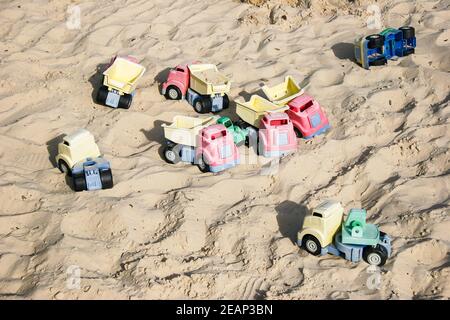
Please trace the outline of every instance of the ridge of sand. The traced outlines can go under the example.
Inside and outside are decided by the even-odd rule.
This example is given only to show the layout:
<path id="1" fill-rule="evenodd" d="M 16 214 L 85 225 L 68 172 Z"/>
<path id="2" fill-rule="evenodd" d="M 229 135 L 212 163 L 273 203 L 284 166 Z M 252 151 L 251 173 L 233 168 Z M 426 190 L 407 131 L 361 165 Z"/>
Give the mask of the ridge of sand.
<path id="1" fill-rule="evenodd" d="M 418 53 L 367 72 L 352 61 L 352 43 L 357 34 L 368 32 L 364 7 L 337 7 L 336 14 L 308 9 L 312 14 L 303 18 L 299 7 L 284 6 L 271 12 L 282 20 L 271 24 L 266 6 L 257 7 L 235 1 L 139 0 L 111 1 L 101 7 L 94 1 L 1 1 L 0 102 L 0 297 L 5 298 L 133 298 L 165 298 L 294 299 L 313 298 L 346 299 L 449 298 L 449 161 L 450 9 L 447 1 L 388 1 L 382 12 L 385 25 L 413 24 L 417 29 Z M 242 165 L 219 175 L 201 174 L 195 166 L 166 164 L 161 158 L 162 124 L 178 114 L 196 115 L 186 102 L 166 101 L 157 90 L 169 67 L 193 59 L 219 64 L 219 69 L 233 79 L 231 98 L 247 99 L 264 84 L 276 84 L 290 73 L 324 106 L 333 127 L 330 132 L 311 141 L 300 141 L 298 152 L 281 160 L 278 174 L 262 175 L 267 165 Z M 338 199 L 347 209 L 358 205 L 368 209 L 370 222 L 377 223 L 393 238 L 393 256 L 382 270 L 379 290 L 370 290 L 366 284 L 371 275 L 365 263 L 356 265 L 332 256 L 316 257 L 308 255 L 293 243 L 307 208 L 313 207 L 325 198 Z M 115 186 L 110 191 L 74 193 L 52 163 L 60 136 L 81 127 L 88 129 L 96 136 L 100 149 L 112 163 Z M 93 103 L 92 94 L 101 81 L 99 70 L 116 54 L 135 54 L 147 68 L 130 110 L 113 110 Z M 67 30 L 65 22 L 67 4 L 79 3 L 82 13 L 81 30 Z M 80 290 L 66 286 L 75 265 L 81 272 Z M 233 105 L 224 114 L 236 118 Z M 313 1 L 320 7 L 325 1 Z"/>

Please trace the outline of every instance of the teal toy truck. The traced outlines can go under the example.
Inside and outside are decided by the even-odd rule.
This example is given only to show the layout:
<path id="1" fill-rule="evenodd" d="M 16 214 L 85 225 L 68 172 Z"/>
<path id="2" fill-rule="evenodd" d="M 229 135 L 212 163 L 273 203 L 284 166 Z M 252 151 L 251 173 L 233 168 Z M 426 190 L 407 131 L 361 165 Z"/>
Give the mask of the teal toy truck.
<path id="1" fill-rule="evenodd" d="M 240 128 L 240 127 L 234 124 L 233 123 L 229 117 L 223 116 L 217 120 L 217 124 L 221 124 L 226 127 L 227 131 L 233 134 L 234 142 L 237 146 L 240 146 L 244 144 L 246 140 L 246 138 L 248 134 L 248 130 Z"/>

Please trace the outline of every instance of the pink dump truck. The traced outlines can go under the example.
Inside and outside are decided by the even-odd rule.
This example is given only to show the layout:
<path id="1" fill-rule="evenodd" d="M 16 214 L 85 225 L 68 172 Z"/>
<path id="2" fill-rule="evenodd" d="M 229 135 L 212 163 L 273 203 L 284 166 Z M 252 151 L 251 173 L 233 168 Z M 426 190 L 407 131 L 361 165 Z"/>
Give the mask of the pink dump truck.
<path id="1" fill-rule="evenodd" d="M 229 107 L 229 99 L 227 95 L 230 90 L 231 82 L 226 76 L 219 72 L 216 66 L 211 64 L 190 63 L 192 64 L 182 64 L 170 70 L 167 80 L 162 84 L 162 93 L 167 99 L 174 100 L 186 99 L 194 108 L 195 112 L 202 113 L 217 112 Z"/>
<path id="2" fill-rule="evenodd" d="M 209 117 L 199 118 L 184 116 L 175 116 L 171 125 L 162 124 L 166 141 L 166 147 L 164 151 L 164 156 L 169 163 L 175 164 L 181 161 L 196 164 L 202 172 L 219 172 L 233 167 L 240 163 L 239 151 L 234 143 L 233 135 L 229 133 L 224 125 L 220 124 L 215 124 L 217 120 L 215 117 Z"/>
<path id="3" fill-rule="evenodd" d="M 304 93 L 295 81 L 292 76 L 287 76 L 284 82 L 275 86 L 271 87 L 264 86 L 262 89 L 271 102 L 281 107 L 285 106 L 287 107 L 286 112 L 293 123 L 295 132 L 297 137 L 306 139 L 310 139 L 327 131 L 330 127 L 329 121 L 322 108 L 316 100 L 310 96 Z"/>
<path id="4" fill-rule="evenodd" d="M 258 154 L 267 157 L 280 157 L 289 153 L 294 152 L 297 148 L 297 141 L 292 122 L 284 111 L 286 107 L 280 107 L 257 95 L 253 95 L 248 102 L 242 102 L 236 101 L 236 112 L 242 121 L 238 122 L 239 126 L 248 131 L 248 141 L 249 145 L 255 147 Z"/>

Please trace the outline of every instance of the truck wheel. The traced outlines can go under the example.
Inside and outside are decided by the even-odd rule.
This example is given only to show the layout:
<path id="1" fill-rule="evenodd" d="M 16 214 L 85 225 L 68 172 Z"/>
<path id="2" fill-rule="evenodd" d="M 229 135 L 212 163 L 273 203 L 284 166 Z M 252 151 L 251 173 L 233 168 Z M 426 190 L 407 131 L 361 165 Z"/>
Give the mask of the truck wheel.
<path id="1" fill-rule="evenodd" d="M 182 96 L 180 89 L 178 87 L 171 85 L 173 86 L 169 86 L 166 90 L 165 97 L 170 100 L 180 100 Z"/>
<path id="2" fill-rule="evenodd" d="M 314 236 L 310 235 L 306 235 L 303 239 L 302 241 L 302 245 L 305 250 L 309 253 L 316 256 L 320 254 L 321 252 L 321 246 L 319 241 Z"/>
<path id="3" fill-rule="evenodd" d="M 376 266 L 383 266 L 385 263 L 387 259 L 387 252 L 382 246 L 378 245 L 375 247 L 371 247 L 371 246 L 364 249 L 363 254 L 363 258 L 368 264 Z"/>
<path id="4" fill-rule="evenodd" d="M 212 112 L 212 101 L 210 97 L 208 96 L 203 96 L 202 98 L 204 113 L 207 113 Z"/>
<path id="5" fill-rule="evenodd" d="M 176 146 L 167 146 L 164 152 L 164 155 L 167 162 L 170 163 L 175 164 L 181 161 L 180 152 L 180 146 L 178 145 L 174 145 Z"/>
<path id="6" fill-rule="evenodd" d="M 105 86 L 101 86 L 103 87 L 100 87 L 97 93 L 97 99 L 96 97 L 97 103 L 104 105 L 106 102 L 107 97 L 109 92 L 107 87 Z"/>
<path id="7" fill-rule="evenodd" d="M 223 109 L 225 109 L 229 108 L 229 98 L 226 93 L 223 97 Z"/>
<path id="8" fill-rule="evenodd" d="M 412 27 L 406 26 L 404 26 L 399 28 L 400 31 L 401 29 L 403 36 L 404 39 L 409 39 L 415 37 L 415 29 Z"/>
<path id="9" fill-rule="evenodd" d="M 198 98 L 193 101 L 193 105 L 194 109 L 196 112 L 201 114 L 206 113 L 204 107 L 202 99 L 198 97 Z"/>
<path id="10" fill-rule="evenodd" d="M 385 39 L 383 35 L 378 34 L 374 34 L 366 37 L 366 38 L 369 42 L 368 43 L 368 48 L 371 49 L 380 48 L 384 46 L 384 43 Z"/>
<path id="11" fill-rule="evenodd" d="M 200 171 L 204 173 L 209 172 L 210 172 L 210 168 L 208 164 L 204 161 L 203 156 L 201 156 L 197 158 L 197 165 Z"/>
<path id="12" fill-rule="evenodd" d="M 130 94 L 125 94 L 120 97 L 118 106 L 119 108 L 128 109 L 130 108 L 133 98 L 134 97 Z"/>
<path id="13" fill-rule="evenodd" d="M 59 160 L 58 163 L 58 167 L 61 172 L 67 174 L 69 176 L 71 176 L 71 170 L 68 165 L 64 160 Z"/>
<path id="14" fill-rule="evenodd" d="M 82 173 L 73 176 L 73 186 L 75 191 L 82 191 L 87 190 L 87 186 L 84 173 Z"/>
<path id="15" fill-rule="evenodd" d="M 297 138 L 302 138 L 303 136 L 299 129 L 295 127 L 294 126 L 294 131 L 296 135 Z"/>
<path id="16" fill-rule="evenodd" d="M 102 185 L 102 189 L 111 189 L 113 186 L 113 179 L 111 169 L 107 169 L 107 170 L 100 171 L 100 177 Z"/>

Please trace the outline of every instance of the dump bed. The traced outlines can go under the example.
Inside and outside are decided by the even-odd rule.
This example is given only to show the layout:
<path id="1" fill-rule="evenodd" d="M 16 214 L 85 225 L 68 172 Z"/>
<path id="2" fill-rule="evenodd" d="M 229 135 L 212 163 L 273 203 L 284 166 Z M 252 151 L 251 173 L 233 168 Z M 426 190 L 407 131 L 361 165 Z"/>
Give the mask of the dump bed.
<path id="1" fill-rule="evenodd" d="M 261 120 L 264 115 L 271 112 L 283 112 L 288 108 L 284 106 L 281 107 L 257 95 L 252 95 L 250 101 L 246 102 L 242 102 L 236 101 L 236 113 L 242 120 L 251 125 L 258 128 L 260 127 Z"/>
<path id="2" fill-rule="evenodd" d="M 133 62 L 124 58 L 117 57 L 111 66 L 103 73 L 104 77 L 104 85 L 124 93 L 129 94 L 134 91 L 136 87 L 137 81 L 141 78 L 145 71 L 145 67 L 139 64 Z"/>
<path id="3" fill-rule="evenodd" d="M 218 71 L 217 67 L 212 64 L 193 64 L 189 65 L 190 75 L 190 88 L 200 94 L 204 95 L 225 94 L 230 91 L 231 83 L 230 79 Z"/>
<path id="4" fill-rule="evenodd" d="M 166 139 L 178 144 L 181 144 L 191 146 L 196 146 L 197 142 L 197 136 L 200 130 L 201 130 L 205 127 L 216 123 L 217 117 L 213 116 L 209 117 L 199 117 L 179 116 L 175 116 L 172 123 L 169 125 L 163 124 L 164 135 Z"/>
<path id="5" fill-rule="evenodd" d="M 284 82 L 274 86 L 273 87 L 263 86 L 262 90 L 269 100 L 274 103 L 281 106 L 286 104 L 290 101 L 304 93 L 303 91 L 292 76 L 286 76 Z"/>

